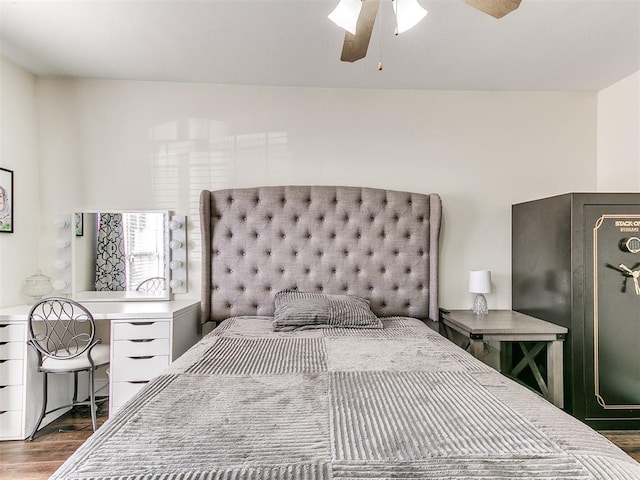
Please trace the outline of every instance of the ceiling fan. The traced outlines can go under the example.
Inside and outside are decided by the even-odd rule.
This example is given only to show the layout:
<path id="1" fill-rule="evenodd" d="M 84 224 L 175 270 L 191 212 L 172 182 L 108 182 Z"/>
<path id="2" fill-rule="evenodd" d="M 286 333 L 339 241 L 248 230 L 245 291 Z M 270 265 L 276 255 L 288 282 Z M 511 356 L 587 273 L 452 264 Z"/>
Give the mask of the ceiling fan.
<path id="1" fill-rule="evenodd" d="M 365 57 L 367 52 L 376 17 L 379 10 L 380 0 L 341 0 L 328 17 L 335 23 L 346 30 L 341 57 L 342 61 L 353 62 Z M 420 6 L 416 0 L 391 0 L 396 18 L 396 35 L 411 28 L 426 16 L 427 11 Z M 519 7 L 521 0 L 463 0 L 468 4 L 496 18 L 501 18 Z"/>

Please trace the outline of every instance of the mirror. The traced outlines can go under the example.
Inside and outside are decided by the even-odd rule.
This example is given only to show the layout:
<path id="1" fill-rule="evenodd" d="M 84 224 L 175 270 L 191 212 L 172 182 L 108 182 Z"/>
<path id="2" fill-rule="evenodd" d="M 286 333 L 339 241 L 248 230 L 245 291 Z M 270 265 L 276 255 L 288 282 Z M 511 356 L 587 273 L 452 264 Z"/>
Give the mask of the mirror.
<path id="1" fill-rule="evenodd" d="M 169 283 L 169 215 L 167 211 L 158 212 L 126 211 L 111 211 L 107 212 L 78 212 L 74 214 L 74 233 L 72 248 L 72 294 L 74 299 L 84 301 L 110 301 L 169 300 L 171 295 Z"/>

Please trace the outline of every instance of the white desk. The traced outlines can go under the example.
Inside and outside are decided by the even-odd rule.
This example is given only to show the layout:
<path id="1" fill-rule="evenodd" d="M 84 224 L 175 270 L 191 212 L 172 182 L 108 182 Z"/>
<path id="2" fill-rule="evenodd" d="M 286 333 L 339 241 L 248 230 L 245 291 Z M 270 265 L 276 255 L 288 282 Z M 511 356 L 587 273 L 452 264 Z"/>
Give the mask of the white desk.
<path id="1" fill-rule="evenodd" d="M 109 413 L 113 413 L 141 388 L 183 353 L 199 339 L 198 331 L 200 308 L 199 301 L 183 300 L 179 301 L 139 302 L 82 302 L 92 313 L 100 330 L 100 322 L 108 320 L 111 328 L 99 334 L 103 341 L 109 341 L 111 352 L 109 371 Z M 16 307 L 0 308 L 0 440 L 26 439 L 37 419 L 42 400 L 42 377 L 37 371 L 36 356 L 27 345 L 27 316 L 31 306 L 21 305 Z M 49 408 L 69 403 L 72 393 L 72 376 L 56 376 L 50 378 L 49 391 Z M 45 418 L 42 427 L 65 412 L 60 411 Z"/>

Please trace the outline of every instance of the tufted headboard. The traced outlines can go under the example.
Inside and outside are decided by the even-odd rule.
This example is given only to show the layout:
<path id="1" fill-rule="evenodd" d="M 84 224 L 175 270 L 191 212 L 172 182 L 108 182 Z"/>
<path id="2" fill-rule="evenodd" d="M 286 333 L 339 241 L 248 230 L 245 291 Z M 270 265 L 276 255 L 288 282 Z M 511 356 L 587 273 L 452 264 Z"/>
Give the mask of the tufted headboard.
<path id="1" fill-rule="evenodd" d="M 261 187 L 200 192 L 200 215 L 202 238 L 202 321 L 221 321 L 232 316 L 255 315 L 274 315 L 274 294 L 285 288 L 332 293 L 356 294 L 368 298 L 374 313 L 379 316 L 401 315 L 424 319 L 438 320 L 438 281 L 439 237 L 441 218 L 441 201 L 437 194 L 420 194 L 369 188 L 322 186 L 269 186 Z"/>

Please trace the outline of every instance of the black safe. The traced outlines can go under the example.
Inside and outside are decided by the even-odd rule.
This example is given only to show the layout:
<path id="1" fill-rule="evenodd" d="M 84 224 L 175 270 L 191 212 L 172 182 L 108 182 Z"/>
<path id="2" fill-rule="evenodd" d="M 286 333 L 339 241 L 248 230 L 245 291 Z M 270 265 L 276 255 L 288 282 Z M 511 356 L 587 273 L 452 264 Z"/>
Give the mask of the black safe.
<path id="1" fill-rule="evenodd" d="M 569 193 L 518 204 L 512 206 L 512 309 L 569 328 L 565 344 L 564 380 L 565 410 L 597 429 L 640 429 L 640 193 Z"/>

